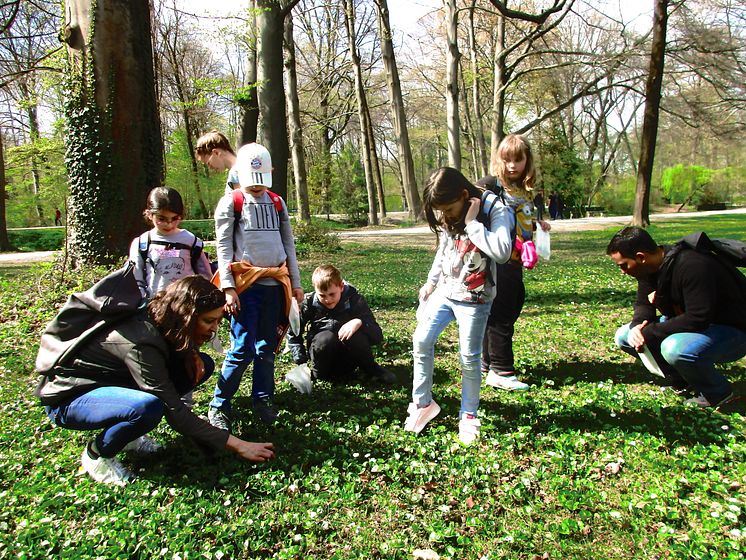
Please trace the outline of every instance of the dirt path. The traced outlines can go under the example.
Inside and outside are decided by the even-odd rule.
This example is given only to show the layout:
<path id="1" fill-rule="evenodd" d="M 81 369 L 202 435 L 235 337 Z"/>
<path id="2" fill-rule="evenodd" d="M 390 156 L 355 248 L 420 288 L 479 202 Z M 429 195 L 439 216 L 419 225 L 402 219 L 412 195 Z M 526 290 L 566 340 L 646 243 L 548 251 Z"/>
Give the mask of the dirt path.
<path id="1" fill-rule="evenodd" d="M 435 243 L 435 236 L 426 225 L 408 228 L 365 228 L 336 232 L 343 242 L 383 243 L 396 246 L 419 244 Z M 631 216 L 606 216 L 550 221 L 554 233 L 566 231 L 597 230 L 609 228 L 614 226 L 623 227 L 631 222 Z M 54 251 L 10 253 L 0 253 L 0 266 L 5 266 L 52 260 L 58 252 Z M 668 213 L 654 214 L 650 216 L 652 222 L 674 219 L 692 219 L 711 215 L 746 214 L 746 207 L 732 210 L 678 213 Z M 405 213 L 392 213 L 392 217 L 397 218 Z"/>

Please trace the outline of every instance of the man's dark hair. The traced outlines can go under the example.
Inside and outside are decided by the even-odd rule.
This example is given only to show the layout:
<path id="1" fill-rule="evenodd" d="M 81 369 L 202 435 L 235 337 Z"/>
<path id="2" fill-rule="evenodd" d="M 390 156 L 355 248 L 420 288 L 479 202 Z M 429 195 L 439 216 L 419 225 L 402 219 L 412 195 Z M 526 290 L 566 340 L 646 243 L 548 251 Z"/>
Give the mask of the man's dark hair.
<path id="1" fill-rule="evenodd" d="M 606 250 L 606 254 L 619 253 L 626 258 L 634 258 L 637 252 L 654 253 L 658 248 L 657 244 L 646 230 L 637 226 L 629 226 L 624 228 L 615 234 L 610 241 Z"/>

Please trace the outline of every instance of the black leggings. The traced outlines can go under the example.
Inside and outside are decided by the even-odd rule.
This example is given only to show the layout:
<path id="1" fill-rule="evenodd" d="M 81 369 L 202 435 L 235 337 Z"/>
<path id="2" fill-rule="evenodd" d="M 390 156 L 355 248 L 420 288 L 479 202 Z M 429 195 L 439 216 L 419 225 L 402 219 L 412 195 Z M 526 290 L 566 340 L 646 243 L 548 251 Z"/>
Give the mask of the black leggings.
<path id="1" fill-rule="evenodd" d="M 525 299 L 525 288 L 522 277 L 523 271 L 521 264 L 511 261 L 504 264 L 497 264 L 496 295 L 491 308 L 484 339 L 482 362 L 483 369 L 490 369 L 496 372 L 511 372 L 515 370 L 512 343 L 514 331 L 514 325 L 520 315 Z"/>

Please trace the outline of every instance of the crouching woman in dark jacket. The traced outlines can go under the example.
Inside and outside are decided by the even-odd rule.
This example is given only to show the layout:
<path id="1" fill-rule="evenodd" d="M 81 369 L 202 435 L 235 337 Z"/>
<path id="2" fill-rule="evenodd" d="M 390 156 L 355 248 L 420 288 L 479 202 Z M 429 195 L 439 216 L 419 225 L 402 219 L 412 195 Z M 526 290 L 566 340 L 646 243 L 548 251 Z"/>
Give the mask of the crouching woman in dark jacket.
<path id="1" fill-rule="evenodd" d="M 214 371 L 214 361 L 197 348 L 213 337 L 223 316 L 224 294 L 201 276 L 190 276 L 175 282 L 152 299 L 145 312 L 108 326 L 89 340 L 76 354 L 76 359 L 63 375 L 43 376 L 36 391 L 49 417 L 56 426 L 77 430 L 101 430 L 88 444 L 81 457 L 83 469 L 99 482 L 123 485 L 134 477 L 115 457 L 122 450 L 144 453 L 157 451 L 162 446 L 146 435 L 158 425 L 164 416 L 173 429 L 212 449 L 232 451 L 245 460 L 261 462 L 274 457 L 273 444 L 247 442 L 213 426 L 193 413 L 181 400 L 180 396 L 204 382 Z"/>

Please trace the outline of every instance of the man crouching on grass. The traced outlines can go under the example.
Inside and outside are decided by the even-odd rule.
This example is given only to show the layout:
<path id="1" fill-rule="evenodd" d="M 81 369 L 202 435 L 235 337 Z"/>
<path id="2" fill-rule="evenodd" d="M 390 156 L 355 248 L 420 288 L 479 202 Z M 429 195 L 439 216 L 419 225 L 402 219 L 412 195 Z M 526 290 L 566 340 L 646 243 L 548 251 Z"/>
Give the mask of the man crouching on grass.
<path id="1" fill-rule="evenodd" d="M 615 338 L 617 346 L 636 358 L 647 348 L 665 377 L 677 392 L 688 389 L 696 395 L 685 402 L 702 407 L 718 407 L 735 399 L 732 385 L 714 364 L 736 361 L 746 355 L 746 281 L 735 275 L 742 275 L 734 266 L 726 265 L 714 255 L 694 249 L 682 242 L 672 246 L 659 246 L 646 230 L 638 227 L 626 227 L 612 237 L 606 252 L 622 272 L 637 279 L 638 285 L 632 321 L 618 329 Z"/>

